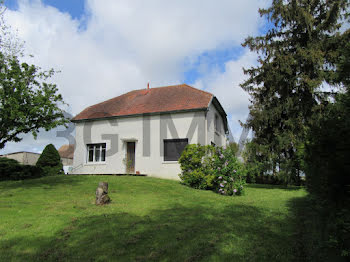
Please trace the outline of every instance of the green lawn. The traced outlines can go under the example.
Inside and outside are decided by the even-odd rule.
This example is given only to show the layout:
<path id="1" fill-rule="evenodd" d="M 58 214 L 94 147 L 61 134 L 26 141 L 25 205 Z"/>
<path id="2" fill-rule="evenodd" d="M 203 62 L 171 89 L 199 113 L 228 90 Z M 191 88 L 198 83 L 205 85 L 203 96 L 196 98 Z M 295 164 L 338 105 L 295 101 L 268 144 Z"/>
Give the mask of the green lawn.
<path id="1" fill-rule="evenodd" d="M 287 261 L 298 259 L 296 218 L 291 207 L 293 201 L 303 197 L 307 194 L 304 189 L 251 185 L 247 187 L 246 195 L 238 197 L 221 196 L 210 191 L 201 191 L 182 186 L 179 182 L 145 177 L 113 176 L 56 176 L 24 181 L 16 181 L 0 182 L 0 261 L 188 261 Z M 108 181 L 112 203 L 105 206 L 94 206 L 94 194 L 99 181 Z"/>

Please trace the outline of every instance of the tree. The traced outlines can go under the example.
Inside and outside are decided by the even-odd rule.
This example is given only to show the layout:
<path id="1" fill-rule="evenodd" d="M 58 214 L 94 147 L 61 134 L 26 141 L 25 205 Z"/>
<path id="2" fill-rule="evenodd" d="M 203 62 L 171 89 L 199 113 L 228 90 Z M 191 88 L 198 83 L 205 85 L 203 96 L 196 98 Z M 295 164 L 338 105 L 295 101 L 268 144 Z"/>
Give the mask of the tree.
<path id="1" fill-rule="evenodd" d="M 32 133 L 35 138 L 41 127 L 47 131 L 53 128 L 64 124 L 68 122 L 63 115 L 63 110 L 59 107 L 64 103 L 62 97 L 58 92 L 57 85 L 45 82 L 54 74 L 54 70 L 42 71 L 39 67 L 20 62 L 16 55 L 20 55 L 21 48 L 16 44 L 16 38 L 9 36 L 10 32 L 9 28 L 3 22 L 3 7 L 1 4 L 0 13 L 0 103 L 0 149 L 4 148 L 6 143 L 11 141 L 18 142 L 22 140 L 20 134 Z"/>
<path id="2" fill-rule="evenodd" d="M 63 167 L 60 156 L 54 145 L 50 144 L 45 147 L 36 164 L 36 166 L 42 168 L 44 172 L 45 175 L 52 175 L 63 174 Z"/>
<path id="3" fill-rule="evenodd" d="M 8 58 L 11 57 L 23 56 L 24 42 L 19 39 L 16 33 L 14 33 L 10 26 L 9 26 L 5 23 L 4 14 L 6 10 L 6 8 L 4 5 L 3 1 L 0 1 L 0 46 L 1 52 L 4 56 Z"/>
<path id="4" fill-rule="evenodd" d="M 258 182 L 263 183 L 264 181 L 264 175 L 268 173 L 269 170 L 271 170 L 271 164 L 269 161 L 268 152 L 264 146 L 258 144 L 248 140 L 245 144 L 242 154 L 247 172 L 247 183 L 254 183 Z"/>
<path id="5" fill-rule="evenodd" d="M 339 258 L 327 259 L 333 261 L 342 260 L 344 256 L 349 256 L 350 252 L 350 220 L 349 197 L 350 173 L 350 120 L 349 116 L 350 112 L 350 97 L 349 80 L 350 72 L 349 68 L 350 54 L 350 47 L 348 40 L 337 62 L 337 72 L 334 78 L 334 82 L 342 83 L 346 88 L 346 92 L 337 94 L 333 102 L 326 105 L 321 115 L 316 115 L 308 132 L 308 138 L 305 147 L 305 160 L 306 186 L 309 192 L 313 197 L 315 206 L 318 206 L 317 210 L 319 228 L 323 228 L 323 232 L 318 243 L 323 252 L 318 252 L 322 258 L 329 254 L 337 254 Z"/>
<path id="6" fill-rule="evenodd" d="M 243 70 L 249 76 L 248 80 L 241 84 L 242 88 L 250 94 L 251 100 L 250 112 L 251 118 L 247 121 L 246 126 L 253 129 L 255 136 L 253 142 L 268 148 L 268 161 L 272 163 L 273 171 L 277 170 L 285 177 L 285 181 L 298 181 L 300 172 L 302 168 L 299 160 L 301 153 L 297 150 L 303 148 L 309 126 L 314 116 L 322 111 L 332 92 L 323 92 L 322 87 L 325 83 L 334 84 L 337 74 L 337 69 L 335 62 L 339 56 L 339 47 L 336 43 L 342 42 L 347 32 L 341 33 L 339 29 L 342 23 L 348 14 L 349 1 L 340 0 L 328 1 L 324 0 L 273 0 L 271 8 L 259 10 L 261 16 L 265 16 L 274 25 L 264 36 L 248 37 L 242 45 L 259 54 L 258 66 Z"/>
<path id="7" fill-rule="evenodd" d="M 337 70 L 332 78 L 333 84 L 343 85 L 345 88 L 345 92 L 336 95 L 333 103 L 326 104 L 322 114 L 315 116 L 308 133 L 308 137 L 305 149 L 306 149 L 305 160 L 306 168 L 307 188 L 310 193 L 328 201 L 332 201 L 338 204 L 342 202 L 347 203 L 346 195 L 348 190 L 346 186 L 350 184 L 350 138 L 348 134 L 350 133 L 350 120 L 349 116 L 350 112 L 350 29 L 344 35 L 343 41 L 338 43 L 338 59 L 334 62 L 336 66 Z"/>

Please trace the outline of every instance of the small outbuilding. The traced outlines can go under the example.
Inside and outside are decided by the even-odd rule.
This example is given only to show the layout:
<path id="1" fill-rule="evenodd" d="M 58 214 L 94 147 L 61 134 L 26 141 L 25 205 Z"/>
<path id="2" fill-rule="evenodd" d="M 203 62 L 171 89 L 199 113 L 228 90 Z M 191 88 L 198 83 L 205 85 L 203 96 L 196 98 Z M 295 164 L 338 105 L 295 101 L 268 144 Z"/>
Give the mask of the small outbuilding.
<path id="1" fill-rule="evenodd" d="M 60 155 L 63 166 L 71 166 L 73 165 L 74 149 L 74 145 L 72 144 L 65 144 L 67 145 L 62 145 L 58 150 L 59 155 Z"/>
<path id="2" fill-rule="evenodd" d="M 5 157 L 11 159 L 17 160 L 20 164 L 26 165 L 30 165 L 34 166 L 38 160 L 41 154 L 32 152 L 21 151 L 19 152 L 15 152 L 2 155 L 0 155 L 0 157 Z"/>

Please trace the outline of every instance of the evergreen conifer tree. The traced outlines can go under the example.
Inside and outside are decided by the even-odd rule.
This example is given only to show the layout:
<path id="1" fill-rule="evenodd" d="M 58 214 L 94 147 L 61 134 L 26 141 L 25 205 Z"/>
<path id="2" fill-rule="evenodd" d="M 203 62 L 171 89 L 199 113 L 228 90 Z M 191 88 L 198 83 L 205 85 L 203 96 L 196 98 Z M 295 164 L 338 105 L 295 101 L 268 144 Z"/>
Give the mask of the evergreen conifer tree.
<path id="1" fill-rule="evenodd" d="M 36 165 L 37 166 L 43 169 L 45 175 L 53 175 L 62 174 L 63 172 L 63 167 L 60 156 L 58 152 L 53 144 L 48 144 L 45 148 L 42 153 L 37 162 Z"/>
<path id="2" fill-rule="evenodd" d="M 340 56 L 338 44 L 342 42 L 349 31 L 342 32 L 340 29 L 348 14 L 349 1 L 341 0 L 328 1 L 324 0 L 273 0 L 271 8 L 259 10 L 261 16 L 266 16 L 272 27 L 264 36 L 248 37 L 242 45 L 259 54 L 258 66 L 243 70 L 250 77 L 240 86 L 250 94 L 251 100 L 250 112 L 251 117 L 245 126 L 252 128 L 255 134 L 254 142 L 268 149 L 268 158 L 273 172 L 277 171 L 284 178 L 286 183 L 297 183 L 302 167 L 299 160 L 304 146 L 307 130 L 315 114 L 320 112 L 332 92 L 325 92 L 323 87 L 325 83 L 333 84 L 337 77 L 336 60 Z"/>

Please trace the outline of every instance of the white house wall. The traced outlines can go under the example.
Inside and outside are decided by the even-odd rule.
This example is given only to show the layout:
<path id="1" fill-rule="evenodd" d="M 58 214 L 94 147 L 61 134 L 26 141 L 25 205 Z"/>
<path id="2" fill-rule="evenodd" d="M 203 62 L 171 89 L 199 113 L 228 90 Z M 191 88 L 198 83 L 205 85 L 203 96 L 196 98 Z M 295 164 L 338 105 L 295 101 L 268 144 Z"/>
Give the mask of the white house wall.
<path id="1" fill-rule="evenodd" d="M 69 158 L 62 158 L 61 156 L 61 161 L 64 167 L 65 166 L 72 166 L 73 164 L 73 159 Z"/>
<path id="2" fill-rule="evenodd" d="M 144 135 L 143 116 L 115 118 L 114 120 L 99 120 L 88 122 L 80 122 L 76 123 L 76 146 L 74 156 L 73 173 L 80 174 L 122 174 L 126 173 L 126 168 L 123 160 L 126 156 L 126 141 L 131 141 L 135 140 L 135 171 L 152 176 L 173 179 L 179 179 L 180 167 L 177 161 L 168 162 L 164 160 L 161 150 L 163 146 L 163 138 L 160 138 L 161 131 L 160 122 L 161 117 L 165 118 L 170 115 L 175 127 L 176 132 L 171 132 L 168 126 L 166 129 L 166 138 L 188 138 L 190 144 L 199 142 L 205 145 L 207 136 L 206 132 L 205 111 L 196 112 L 178 113 L 163 115 L 153 115 L 149 116 L 150 138 L 150 155 L 144 154 L 144 148 L 143 137 Z M 98 163 L 87 163 L 87 144 L 106 143 L 106 161 Z M 194 117 L 200 127 L 201 132 L 200 136 L 198 132 L 198 127 L 195 128 L 192 137 L 189 133 L 190 127 Z M 144 144 L 146 149 L 147 143 Z"/>
<path id="3" fill-rule="evenodd" d="M 217 110 L 213 104 L 211 103 L 209 107 L 209 110 L 207 114 L 207 144 L 209 144 L 213 143 L 217 146 L 221 146 L 225 147 L 226 145 L 226 137 L 225 133 L 224 124 L 222 117 Z M 219 123 L 218 130 L 215 130 L 215 123 L 214 125 L 215 119 L 215 114 L 218 115 L 219 119 Z"/>

